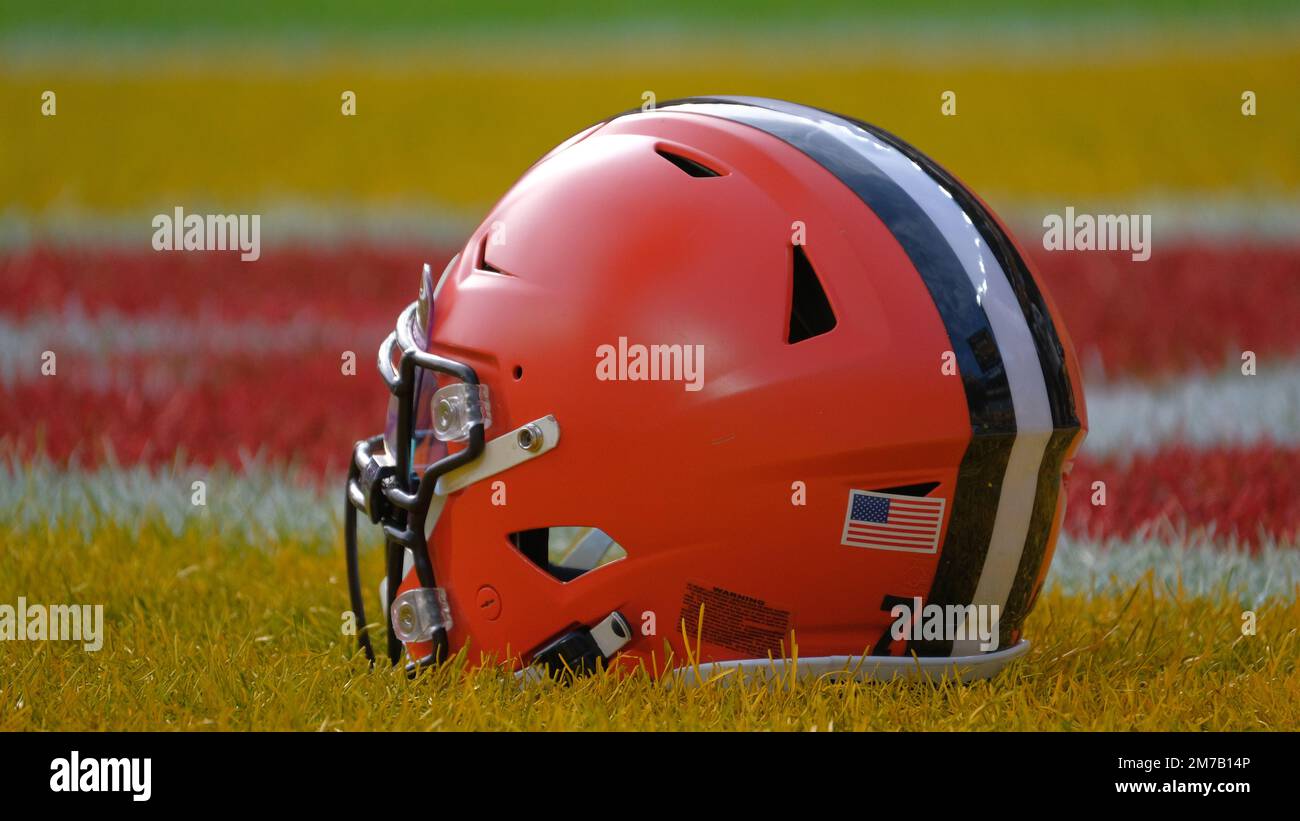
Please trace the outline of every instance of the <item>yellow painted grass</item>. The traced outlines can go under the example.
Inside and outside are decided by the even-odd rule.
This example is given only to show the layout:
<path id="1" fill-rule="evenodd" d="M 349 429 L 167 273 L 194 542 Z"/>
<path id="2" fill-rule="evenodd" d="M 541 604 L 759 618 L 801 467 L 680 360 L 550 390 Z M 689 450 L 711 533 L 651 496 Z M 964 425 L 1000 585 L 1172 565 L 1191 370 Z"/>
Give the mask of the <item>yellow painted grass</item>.
<path id="1" fill-rule="evenodd" d="M 1292 599 L 1259 610 L 1259 635 L 1241 637 L 1239 605 L 1224 599 L 1190 598 L 1140 579 L 1123 595 L 1095 600 L 1050 594 L 1039 605 L 1027 629 L 1035 644 L 1028 657 L 992 681 L 969 685 L 856 684 L 823 682 L 786 688 L 708 686 L 683 690 L 637 676 L 593 678 L 567 688 L 550 685 L 521 690 L 508 677 L 446 669 L 413 682 L 390 670 L 370 672 L 338 628 L 347 597 L 340 559 L 329 545 L 288 542 L 255 546 L 222 540 L 199 523 L 177 538 L 159 524 L 145 522 L 138 537 L 118 526 L 99 526 L 86 538 L 69 529 L 55 533 L 0 530 L 0 602 L 104 603 L 107 641 L 98 654 L 67 643 L 0 643 L 0 730 L 115 729 L 627 729 L 740 730 L 987 729 L 1300 729 L 1300 669 L 1297 664 L 1300 605 Z"/>
<path id="2" fill-rule="evenodd" d="M 683 45 L 666 52 L 633 40 L 615 49 L 576 42 L 572 47 L 432 45 L 425 49 L 395 48 L 387 52 L 297 49 L 276 54 L 260 47 L 189 51 L 124 47 L 117 55 L 59 51 L 0 60 L 0 190 L 3 207 L 38 216 L 51 211 L 154 214 L 178 204 L 250 211 L 276 201 L 357 206 L 415 203 L 475 213 L 494 200 L 526 166 L 559 140 L 606 115 L 639 105 L 646 89 L 663 99 L 690 94 L 745 93 L 794 99 L 864 117 L 909 139 L 993 198 L 1076 202 L 1125 197 L 1236 194 L 1293 198 L 1300 189 L 1300 105 L 1300 41 L 1260 34 L 1218 45 L 1153 37 L 1115 49 L 1038 50 L 1007 57 L 992 48 L 886 48 L 842 42 L 829 46 Z M 358 94 L 358 117 L 340 116 L 340 93 L 348 89 Z M 40 117 L 40 94 L 47 89 L 57 92 L 58 116 Z M 1240 95 L 1246 88 L 1258 94 L 1258 117 L 1242 117 Z M 940 116 L 940 94 L 957 92 L 958 116 Z"/>

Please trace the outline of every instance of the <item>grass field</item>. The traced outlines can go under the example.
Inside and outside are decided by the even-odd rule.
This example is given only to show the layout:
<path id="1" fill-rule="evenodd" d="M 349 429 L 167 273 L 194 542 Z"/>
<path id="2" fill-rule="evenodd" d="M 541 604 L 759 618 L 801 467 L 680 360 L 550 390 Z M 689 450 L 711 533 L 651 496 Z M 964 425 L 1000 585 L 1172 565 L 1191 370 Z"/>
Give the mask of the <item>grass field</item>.
<path id="1" fill-rule="evenodd" d="M 0 641 L 0 730 L 536 730 L 1300 730 L 1300 219 L 1300 7 L 1292 0 L 1152 0 L 935 2 L 616 0 L 421 2 L 130 0 L 0 3 L 0 429 L 0 616 L 18 604 L 103 604 L 104 646 L 91 653 L 74 641 Z M 370 669 L 341 628 L 348 599 L 341 547 L 341 478 L 351 443 L 381 422 L 387 397 L 373 371 L 373 351 L 413 293 L 422 261 L 441 268 L 510 183 L 551 146 L 599 118 L 643 104 L 646 91 L 658 98 L 731 92 L 785 98 L 861 116 L 913 142 L 978 191 L 1016 230 L 1080 351 L 1092 428 L 1072 471 L 1061 545 L 1025 633 L 1033 648 L 994 679 L 969 685 L 787 681 L 780 688 L 718 680 L 694 689 L 636 674 L 520 688 L 511 676 L 456 663 L 412 681 L 391 668 Z M 150 242 L 152 217 L 176 208 L 264 215 L 265 255 L 248 265 L 232 254 L 157 254 Z M 1067 209 L 1152 216 L 1156 240 L 1147 263 L 1122 252 L 1048 251 L 1040 241 L 1043 216 Z M 362 572 L 373 618 L 381 559 L 372 541 Z M 359 376 L 339 369 L 342 352 L 360 352 Z M 207 506 L 190 504 L 192 480 L 207 482 Z M 342 91 L 356 93 L 356 117 L 341 111 Z M 1245 609 L 1256 614 L 1256 634 L 1242 635 Z M 44 354 L 56 352 L 58 377 L 43 372 Z M 953 117 L 940 106 L 948 90 L 960 101 Z"/>
<path id="2" fill-rule="evenodd" d="M 931 0 L 923 4 L 899 0 L 878 0 L 869 4 L 848 0 L 824 0 L 795 4 L 766 0 L 714 0 L 705 4 L 691 0 L 662 0 L 652 6 L 630 0 L 567 0 L 543 4 L 514 0 L 480 0 L 472 3 L 375 0 L 362 6 L 342 0 L 293 0 L 271 4 L 248 0 L 234 0 L 219 4 L 165 0 L 125 0 L 110 5 L 86 0 L 52 4 L 7 4 L 0 7 L 0 30 L 57 29 L 172 33 L 192 31 L 264 31 L 290 35 L 307 31 L 354 35 L 359 32 L 462 31 L 489 27 L 495 32 L 513 27 L 572 29 L 586 27 L 626 26 L 654 30 L 723 25 L 729 30 L 737 27 L 843 25 L 846 20 L 863 23 L 931 21 L 969 22 L 1116 20 L 1255 22 L 1295 18 L 1295 5 L 1284 0 L 1258 0 L 1247 5 L 1227 0 L 1153 0 L 1137 5 L 1120 0 L 1094 0 L 1085 7 L 1048 0 L 999 0 L 974 6 L 961 0 Z"/>
<path id="3" fill-rule="evenodd" d="M 864 729 L 1184 730 L 1293 729 L 1300 724 L 1300 602 L 1282 595 L 1257 610 L 1258 634 L 1241 635 L 1241 606 L 1234 595 L 1193 595 L 1152 575 L 1115 581 L 1111 592 L 1090 596 L 1049 591 L 1025 628 L 1034 645 L 1028 656 L 988 682 L 943 685 L 801 682 L 789 687 L 707 685 L 689 689 L 640 675 L 598 677 L 567 688 L 548 683 L 522 689 L 509 677 L 490 670 L 469 673 L 455 664 L 414 681 L 389 668 L 370 670 L 340 629 L 347 588 L 335 541 L 323 535 L 298 539 L 201 514 L 181 526 L 158 512 L 141 518 L 101 516 L 88 526 L 33 527 L 15 518 L 0 531 L 0 575 L 6 591 L 23 590 L 28 602 L 103 603 L 104 647 L 92 653 L 73 642 L 8 642 L 0 656 L 0 731 L 192 729 L 248 730 L 507 729 L 859 730 Z"/>

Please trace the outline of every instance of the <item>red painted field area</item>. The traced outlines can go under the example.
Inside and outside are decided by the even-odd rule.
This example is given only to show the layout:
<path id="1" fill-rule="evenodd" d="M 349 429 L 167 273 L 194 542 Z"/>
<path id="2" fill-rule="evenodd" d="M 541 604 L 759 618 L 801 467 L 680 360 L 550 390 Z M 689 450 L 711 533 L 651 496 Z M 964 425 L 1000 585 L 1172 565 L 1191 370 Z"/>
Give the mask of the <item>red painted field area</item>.
<path id="1" fill-rule="evenodd" d="M 380 427 L 386 400 L 373 366 L 375 348 L 416 290 L 420 262 L 443 264 L 451 248 L 354 246 L 317 251 L 305 248 L 270 251 L 256 264 L 241 264 L 235 256 L 138 253 L 115 250 L 30 248 L 0 256 L 0 338 L 6 341 L 0 364 L 0 437 L 26 455 L 40 450 L 55 459 L 94 465 L 111 452 L 120 463 L 170 463 L 180 451 L 193 462 L 243 464 L 251 457 L 299 463 L 322 477 L 340 472 L 353 439 Z M 1163 384 L 1239 362 L 1241 350 L 1255 351 L 1263 369 L 1296 360 L 1300 350 L 1300 246 L 1185 246 L 1161 249 L 1148 263 L 1134 264 L 1123 254 L 1037 252 L 1036 261 L 1067 321 L 1094 390 L 1118 379 Z M 1252 543 L 1269 538 L 1294 541 L 1300 526 L 1300 455 L 1294 444 L 1263 441 L 1161 445 L 1149 453 L 1090 455 L 1085 445 L 1071 478 L 1068 532 L 1099 538 L 1201 528 Z M 1105 508 L 1088 504 L 1093 480 L 1107 482 L 1109 500 Z M 49 349 L 58 355 L 56 377 L 40 374 L 41 354 Z M 356 352 L 357 376 L 341 374 L 340 353 Z M 1093 417 L 1093 424 L 1124 424 L 1124 420 Z"/>

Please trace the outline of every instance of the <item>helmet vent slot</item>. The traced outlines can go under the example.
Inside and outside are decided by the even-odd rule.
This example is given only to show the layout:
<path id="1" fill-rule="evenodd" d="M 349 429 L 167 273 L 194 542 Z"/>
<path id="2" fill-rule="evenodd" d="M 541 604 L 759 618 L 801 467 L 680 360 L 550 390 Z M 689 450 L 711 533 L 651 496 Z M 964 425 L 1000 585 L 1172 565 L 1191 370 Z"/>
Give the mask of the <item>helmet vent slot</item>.
<path id="1" fill-rule="evenodd" d="M 836 326 L 836 319 L 826 294 L 804 250 L 802 245 L 793 245 L 793 253 L 791 305 L 788 328 L 788 343 L 793 344 L 828 332 Z"/>
<path id="2" fill-rule="evenodd" d="M 600 529 L 587 526 L 554 526 L 519 531 L 509 535 L 509 541 L 529 561 L 561 582 L 569 582 L 589 572 L 626 556 L 626 551 Z"/>
<path id="3" fill-rule="evenodd" d="M 719 172 L 697 161 L 669 151 L 662 147 L 656 147 L 655 152 L 690 176 L 695 177 L 714 177 L 721 176 Z"/>
<path id="4" fill-rule="evenodd" d="M 483 237 L 479 251 L 477 269 L 482 271 L 509 276 L 509 274 L 491 263 L 487 259 L 487 252 L 490 245 L 491 235 L 489 234 Z"/>
<path id="5" fill-rule="evenodd" d="M 883 488 L 875 488 L 874 492 L 897 495 L 921 497 L 926 496 L 939 486 L 939 482 L 934 481 L 915 484 Z"/>

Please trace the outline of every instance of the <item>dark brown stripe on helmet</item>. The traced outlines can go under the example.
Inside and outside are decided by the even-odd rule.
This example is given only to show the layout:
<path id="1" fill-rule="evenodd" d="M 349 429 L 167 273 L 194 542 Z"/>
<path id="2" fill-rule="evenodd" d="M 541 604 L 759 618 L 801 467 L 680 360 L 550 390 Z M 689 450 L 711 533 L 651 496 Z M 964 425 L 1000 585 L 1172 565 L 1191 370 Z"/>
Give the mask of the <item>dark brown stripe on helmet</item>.
<path id="1" fill-rule="evenodd" d="M 1047 443 L 1037 478 L 1037 488 L 1028 532 L 1015 577 L 999 619 L 999 647 L 1010 647 L 1012 633 L 1020 629 L 1033 604 L 1034 586 L 1043 562 L 1060 495 L 1063 464 L 1071 444 L 1080 431 L 1077 427 L 1072 429 L 1056 429 Z"/>

